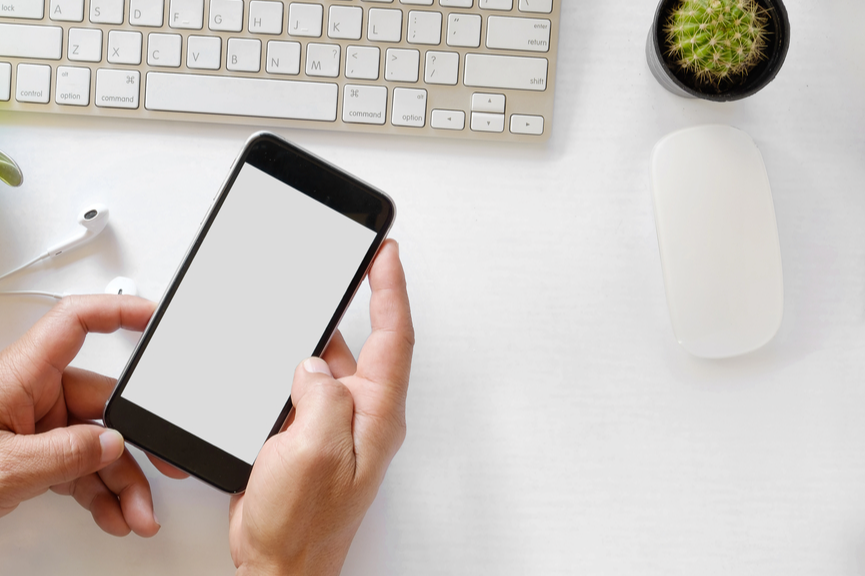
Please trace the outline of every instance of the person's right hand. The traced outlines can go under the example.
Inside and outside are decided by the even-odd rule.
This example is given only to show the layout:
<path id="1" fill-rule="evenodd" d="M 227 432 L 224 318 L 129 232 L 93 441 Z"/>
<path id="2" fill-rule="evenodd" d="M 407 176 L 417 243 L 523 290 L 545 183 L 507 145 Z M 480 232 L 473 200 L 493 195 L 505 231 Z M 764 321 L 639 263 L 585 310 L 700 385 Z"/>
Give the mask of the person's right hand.
<path id="1" fill-rule="evenodd" d="M 414 339 L 405 280 L 395 241 L 384 243 L 368 275 L 372 292 L 370 306 L 372 331 L 356 363 L 340 334 L 336 334 L 323 357 L 306 359 L 295 371 L 292 393 L 294 406 L 285 431 L 269 439 L 257 457 L 245 494 L 233 497 L 230 508 L 230 550 L 239 574 L 324 576 L 339 574 L 352 540 L 383 479 L 387 467 L 405 437 L 405 404 Z"/>

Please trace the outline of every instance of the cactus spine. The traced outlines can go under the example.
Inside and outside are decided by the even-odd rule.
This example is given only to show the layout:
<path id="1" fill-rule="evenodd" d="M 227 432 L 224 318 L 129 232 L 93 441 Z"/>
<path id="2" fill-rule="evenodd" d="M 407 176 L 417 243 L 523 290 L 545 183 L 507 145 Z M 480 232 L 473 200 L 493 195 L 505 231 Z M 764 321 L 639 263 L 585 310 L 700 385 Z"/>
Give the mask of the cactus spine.
<path id="1" fill-rule="evenodd" d="M 722 81 L 744 76 L 765 57 L 768 18 L 754 0 L 683 0 L 679 8 L 673 11 L 664 29 L 668 44 L 668 54 L 683 70 L 694 74 L 700 83 L 719 86 Z"/>

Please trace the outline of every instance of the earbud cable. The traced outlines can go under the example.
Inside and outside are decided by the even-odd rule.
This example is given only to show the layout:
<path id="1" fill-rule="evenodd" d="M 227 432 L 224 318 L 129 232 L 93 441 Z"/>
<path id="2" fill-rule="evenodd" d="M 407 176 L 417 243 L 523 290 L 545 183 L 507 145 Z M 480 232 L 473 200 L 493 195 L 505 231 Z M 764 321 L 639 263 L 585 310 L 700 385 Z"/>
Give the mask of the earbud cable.
<path id="1" fill-rule="evenodd" d="M 47 297 L 52 298 L 58 300 L 62 299 L 65 295 L 50 292 L 42 291 L 0 291 L 0 296 L 34 296 Z"/>
<path id="2" fill-rule="evenodd" d="M 10 271 L 0 275 L 0 281 L 19 272 L 27 268 L 48 257 L 50 253 L 46 252 L 28 262 Z"/>

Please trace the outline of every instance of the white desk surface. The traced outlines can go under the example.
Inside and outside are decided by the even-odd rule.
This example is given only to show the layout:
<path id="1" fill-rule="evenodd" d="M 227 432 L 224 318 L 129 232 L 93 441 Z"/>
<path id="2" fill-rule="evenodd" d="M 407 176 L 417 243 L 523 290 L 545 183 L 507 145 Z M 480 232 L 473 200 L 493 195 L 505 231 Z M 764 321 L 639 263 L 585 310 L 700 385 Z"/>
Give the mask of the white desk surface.
<path id="1" fill-rule="evenodd" d="M 400 209 L 393 235 L 401 241 L 416 325 L 417 345 L 408 406 L 408 437 L 356 539 L 344 575 L 758 574 L 860 574 L 865 563 L 865 203 L 865 49 L 860 41 L 865 4 L 858 0 L 788 0 L 793 39 L 785 66 L 773 84 L 746 101 L 724 105 L 679 99 L 662 90 L 645 66 L 644 44 L 656 2 L 622 3 L 567 0 L 563 15 L 553 137 L 547 145 L 521 146 L 295 131 L 282 134 L 392 194 Z M 207 125 L 106 121 L 34 115 L 0 116 L 0 147 L 19 160 L 28 177 L 24 190 L 0 189 L 0 270 L 8 269 L 74 228 L 75 214 L 89 202 L 102 201 L 112 209 L 110 230 L 88 246 L 16 279 L 8 286 L 98 292 L 117 274 L 133 277 L 145 297 L 159 298 L 239 146 L 253 129 Z M 729 123 L 751 133 L 764 155 L 773 189 L 785 274 L 785 318 L 774 342 L 748 357 L 718 362 L 695 360 L 675 343 L 667 314 L 648 182 L 648 161 L 653 142 L 672 130 L 709 122 Z M 105 536 L 72 500 L 47 493 L 0 520 L 0 574 L 232 574 L 227 544 L 227 497 L 193 480 L 168 481 L 148 469 L 163 530 L 151 540 Z M 77 364 L 117 376 L 136 338 L 127 335 L 91 337 Z M 8 345 L 47 309 L 43 301 L 0 299 L 0 346 Z M 367 293 L 362 293 L 342 326 L 355 349 L 365 338 Z"/>

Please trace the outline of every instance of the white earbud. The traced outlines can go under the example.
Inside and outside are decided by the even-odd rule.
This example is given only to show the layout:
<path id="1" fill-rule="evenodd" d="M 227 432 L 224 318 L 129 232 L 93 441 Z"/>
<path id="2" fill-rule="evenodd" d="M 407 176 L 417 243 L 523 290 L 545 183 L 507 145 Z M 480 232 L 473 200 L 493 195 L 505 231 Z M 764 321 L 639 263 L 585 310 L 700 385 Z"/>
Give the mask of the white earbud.
<path id="1" fill-rule="evenodd" d="M 29 267 L 44 259 L 55 256 L 86 243 L 104 230 L 107 225 L 109 216 L 109 209 L 104 204 L 94 204 L 84 209 L 79 215 L 78 222 L 81 228 L 75 236 L 56 244 L 37 257 L 10 271 L 0 275 L 1 280 Z"/>
<path id="2" fill-rule="evenodd" d="M 108 223 L 109 213 L 108 207 L 102 204 L 95 204 L 84 209 L 80 214 L 78 220 L 79 225 L 82 227 L 74 237 L 63 241 L 53 246 L 46 251 L 51 258 L 88 242 L 104 230 Z"/>
<path id="3" fill-rule="evenodd" d="M 107 294 L 137 295 L 137 288 L 135 282 L 129 278 L 125 277 L 116 277 L 107 285 L 104 292 Z M 66 293 L 57 293 L 45 291 L 29 290 L 19 290 L 15 291 L 4 291 L 0 292 L 0 296 L 39 296 L 51 298 L 59 300 L 72 294 Z"/>
<path id="4" fill-rule="evenodd" d="M 114 294 L 135 296 L 138 294 L 135 282 L 129 278 L 120 276 L 113 279 L 107 286 L 105 290 L 105 294 Z"/>

